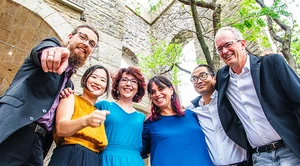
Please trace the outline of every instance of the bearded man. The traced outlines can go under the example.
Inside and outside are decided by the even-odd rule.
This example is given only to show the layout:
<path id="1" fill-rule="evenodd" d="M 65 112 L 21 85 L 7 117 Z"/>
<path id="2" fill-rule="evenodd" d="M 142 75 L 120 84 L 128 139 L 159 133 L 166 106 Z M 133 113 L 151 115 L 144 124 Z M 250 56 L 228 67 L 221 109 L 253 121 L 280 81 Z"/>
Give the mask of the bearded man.
<path id="1" fill-rule="evenodd" d="M 52 131 L 54 127 L 54 121 L 55 113 L 59 100 L 59 93 L 68 83 L 69 79 L 77 68 L 81 67 L 96 48 L 99 41 L 99 35 L 95 28 L 88 25 L 80 25 L 72 33 L 68 35 L 68 44 L 64 47 L 56 38 L 49 38 L 45 39 L 38 45 L 32 49 L 30 55 L 27 57 L 17 73 L 10 86 L 0 98 L 0 160 L 2 166 L 11 165 L 43 165 L 43 160 L 45 153 L 49 147 L 44 145 L 51 145 L 52 141 Z"/>

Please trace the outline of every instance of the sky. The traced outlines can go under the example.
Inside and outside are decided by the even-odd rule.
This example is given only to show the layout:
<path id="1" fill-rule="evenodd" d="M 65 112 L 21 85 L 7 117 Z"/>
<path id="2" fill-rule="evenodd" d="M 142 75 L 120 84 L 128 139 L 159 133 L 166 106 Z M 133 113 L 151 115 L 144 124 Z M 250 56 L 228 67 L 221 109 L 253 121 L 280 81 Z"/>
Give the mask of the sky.
<path id="1" fill-rule="evenodd" d="M 158 3 L 159 0 L 139 0 L 139 3 L 147 9 L 150 9 L 150 4 L 154 5 Z"/>
<path id="2" fill-rule="evenodd" d="M 188 105 L 188 103 L 196 97 L 198 96 L 198 93 L 194 91 L 193 85 L 190 81 L 190 74 L 188 74 L 184 72 L 180 71 L 182 72 L 179 72 L 181 79 L 181 84 L 179 87 L 180 96 L 182 100 L 182 104 L 184 105 Z M 196 57 L 196 53 L 194 44 L 194 40 L 192 40 L 183 48 L 182 52 L 183 58 L 187 61 L 180 64 L 182 67 L 190 71 L 194 71 L 193 70 L 197 65 L 196 60 L 195 62 Z"/>

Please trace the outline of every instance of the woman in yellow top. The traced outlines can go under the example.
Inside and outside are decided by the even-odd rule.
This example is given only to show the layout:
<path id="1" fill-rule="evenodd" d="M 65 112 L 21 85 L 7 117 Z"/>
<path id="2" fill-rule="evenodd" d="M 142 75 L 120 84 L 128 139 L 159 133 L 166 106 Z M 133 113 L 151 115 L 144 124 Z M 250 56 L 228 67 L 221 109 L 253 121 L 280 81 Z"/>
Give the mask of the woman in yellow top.
<path id="1" fill-rule="evenodd" d="M 54 140 L 57 145 L 53 152 L 49 166 L 72 165 L 100 165 L 99 155 L 98 153 L 104 150 L 107 145 L 107 140 L 105 130 L 103 123 L 106 118 L 106 114 L 110 113 L 107 111 L 100 111 L 96 109 L 94 105 L 98 97 L 102 95 L 106 92 L 108 92 L 109 84 L 109 74 L 106 68 L 100 65 L 96 65 L 87 69 L 87 70 L 82 77 L 81 81 L 81 85 L 83 88 L 83 92 L 82 96 L 78 96 L 71 94 L 68 97 L 62 98 L 56 111 L 56 126 L 54 132 Z"/>

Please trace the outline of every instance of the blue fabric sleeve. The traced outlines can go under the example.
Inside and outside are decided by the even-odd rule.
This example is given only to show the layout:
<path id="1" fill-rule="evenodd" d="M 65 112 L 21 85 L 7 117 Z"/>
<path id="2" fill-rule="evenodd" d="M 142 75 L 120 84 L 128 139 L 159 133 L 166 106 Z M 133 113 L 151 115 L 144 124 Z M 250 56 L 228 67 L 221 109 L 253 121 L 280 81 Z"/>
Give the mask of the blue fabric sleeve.
<path id="1" fill-rule="evenodd" d="M 148 154 L 149 154 L 151 149 L 150 150 L 150 146 L 151 148 L 150 141 L 151 143 L 150 138 L 149 128 L 151 123 L 149 119 L 147 119 L 144 123 L 142 137 L 142 146 L 141 155 L 144 160 L 145 158 L 149 157 Z"/>
<path id="2" fill-rule="evenodd" d="M 95 107 L 99 110 L 108 110 L 109 104 L 109 102 L 105 100 L 102 100 L 98 102 L 95 104 Z"/>

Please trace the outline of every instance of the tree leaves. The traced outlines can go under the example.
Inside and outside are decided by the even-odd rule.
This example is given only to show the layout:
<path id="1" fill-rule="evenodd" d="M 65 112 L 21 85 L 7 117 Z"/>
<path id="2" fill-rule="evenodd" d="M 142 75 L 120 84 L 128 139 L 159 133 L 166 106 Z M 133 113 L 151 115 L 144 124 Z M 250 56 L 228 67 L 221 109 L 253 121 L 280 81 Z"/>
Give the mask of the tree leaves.
<path id="1" fill-rule="evenodd" d="M 151 55 L 145 55 L 139 54 L 137 55 L 139 59 L 139 65 L 147 78 L 150 78 L 155 75 L 162 75 L 170 72 L 172 76 L 176 75 L 179 71 L 180 70 L 176 70 L 175 64 L 178 64 L 181 56 L 182 50 L 182 46 L 181 44 L 177 44 L 171 43 L 169 44 L 164 41 L 158 41 L 152 38 L 151 42 L 154 45 L 152 46 L 153 54 Z"/>

